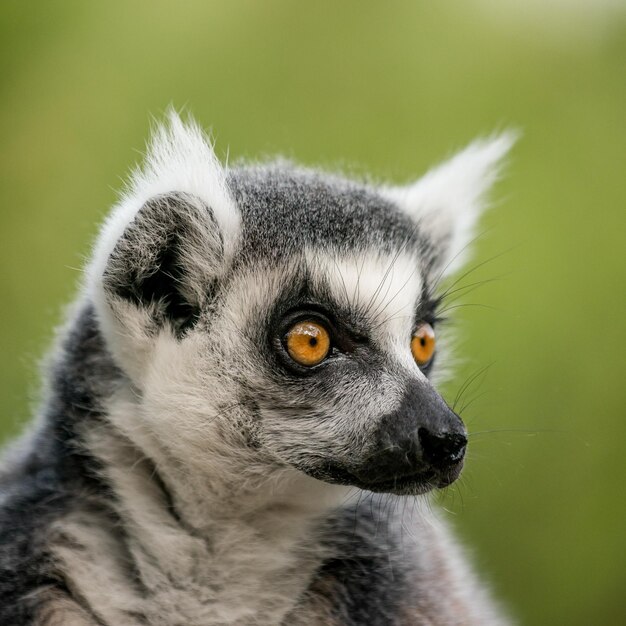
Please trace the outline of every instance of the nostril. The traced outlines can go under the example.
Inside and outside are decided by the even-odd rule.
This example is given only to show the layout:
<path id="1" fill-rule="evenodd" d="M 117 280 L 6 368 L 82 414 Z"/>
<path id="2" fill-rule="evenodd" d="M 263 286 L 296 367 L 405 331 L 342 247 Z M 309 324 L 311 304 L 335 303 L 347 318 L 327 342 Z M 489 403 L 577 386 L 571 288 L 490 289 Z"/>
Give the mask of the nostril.
<path id="1" fill-rule="evenodd" d="M 460 433 L 432 433 L 427 429 L 423 427 L 418 430 L 419 441 L 422 447 L 422 452 L 424 459 L 436 467 L 441 468 L 452 465 L 462 460 L 467 443 L 467 437 Z"/>

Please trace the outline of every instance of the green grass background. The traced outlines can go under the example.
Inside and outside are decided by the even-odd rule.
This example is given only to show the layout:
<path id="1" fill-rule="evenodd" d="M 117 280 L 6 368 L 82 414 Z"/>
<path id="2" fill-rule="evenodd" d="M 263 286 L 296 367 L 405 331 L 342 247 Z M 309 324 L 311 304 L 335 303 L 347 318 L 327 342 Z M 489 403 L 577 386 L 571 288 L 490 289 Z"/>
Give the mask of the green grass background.
<path id="1" fill-rule="evenodd" d="M 321 1 L 109 2 L 3 2 L 0 8 L 0 348 L 0 435 L 8 439 L 28 420 L 38 395 L 37 366 L 72 295 L 95 233 L 131 165 L 139 159 L 153 116 L 160 116 L 170 103 L 189 110 L 214 133 L 220 156 L 257 158 L 278 152 L 308 163 L 342 167 L 397 181 L 407 181 L 476 136 L 511 125 L 524 131 L 503 181 L 496 187 L 494 209 L 486 215 L 474 262 L 489 261 L 463 282 L 499 278 L 468 295 L 456 312 L 464 362 L 445 390 L 450 399 L 470 374 L 492 364 L 465 396 L 474 400 L 464 414 L 474 435 L 464 480 L 441 499 L 483 573 L 515 617 L 525 624 L 612 625 L 624 620 L 626 581 L 624 446 L 626 442 L 625 303 L 626 12 L 623 2 L 555 2 L 548 11 L 540 2 Z"/>

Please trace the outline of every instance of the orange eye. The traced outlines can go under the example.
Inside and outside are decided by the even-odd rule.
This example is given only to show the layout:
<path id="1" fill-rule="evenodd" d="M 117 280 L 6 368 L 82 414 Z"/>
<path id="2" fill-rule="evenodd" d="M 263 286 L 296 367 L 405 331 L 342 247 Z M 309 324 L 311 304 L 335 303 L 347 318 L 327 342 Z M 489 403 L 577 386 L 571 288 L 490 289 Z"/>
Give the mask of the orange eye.
<path id="1" fill-rule="evenodd" d="M 286 339 L 287 350 L 292 359 L 301 365 L 309 367 L 319 364 L 326 358 L 330 350 L 330 337 L 328 332 L 324 327 L 317 323 L 312 321 L 302 321 L 293 325 L 287 334 Z"/>
<path id="2" fill-rule="evenodd" d="M 411 348 L 412 354 L 417 364 L 421 367 L 426 365 L 430 362 L 434 355 L 436 343 L 434 330 L 431 325 L 426 322 L 422 322 L 413 335 L 411 342 Z"/>

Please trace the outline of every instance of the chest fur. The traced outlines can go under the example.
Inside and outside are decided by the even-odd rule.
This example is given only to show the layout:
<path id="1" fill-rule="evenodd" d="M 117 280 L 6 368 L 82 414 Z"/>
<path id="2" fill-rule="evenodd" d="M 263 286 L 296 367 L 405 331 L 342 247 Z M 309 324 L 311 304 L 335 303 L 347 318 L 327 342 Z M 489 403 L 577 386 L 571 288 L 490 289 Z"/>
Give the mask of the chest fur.
<path id="1" fill-rule="evenodd" d="M 277 519 L 271 530 L 261 530 L 240 522 L 222 529 L 209 540 L 196 536 L 181 529 L 163 528 L 161 533 L 138 536 L 131 531 L 122 533 L 111 524 L 89 514 L 75 514 L 57 525 L 53 551 L 74 594 L 84 600 L 94 614 L 106 624 L 165 626 L 206 626 L 221 624 L 279 624 L 296 605 L 310 583 L 323 558 L 322 544 L 308 541 L 305 548 L 301 532 L 290 531 Z"/>

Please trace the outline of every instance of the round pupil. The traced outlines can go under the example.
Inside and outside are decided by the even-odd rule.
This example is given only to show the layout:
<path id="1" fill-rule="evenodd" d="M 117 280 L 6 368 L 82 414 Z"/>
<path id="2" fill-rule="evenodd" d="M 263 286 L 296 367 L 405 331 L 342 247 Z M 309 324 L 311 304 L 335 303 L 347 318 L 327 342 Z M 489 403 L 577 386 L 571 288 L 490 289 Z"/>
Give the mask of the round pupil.
<path id="1" fill-rule="evenodd" d="M 318 341 L 316 337 L 310 337 L 309 342 L 309 343 L 311 347 L 315 347 L 317 345 Z"/>

